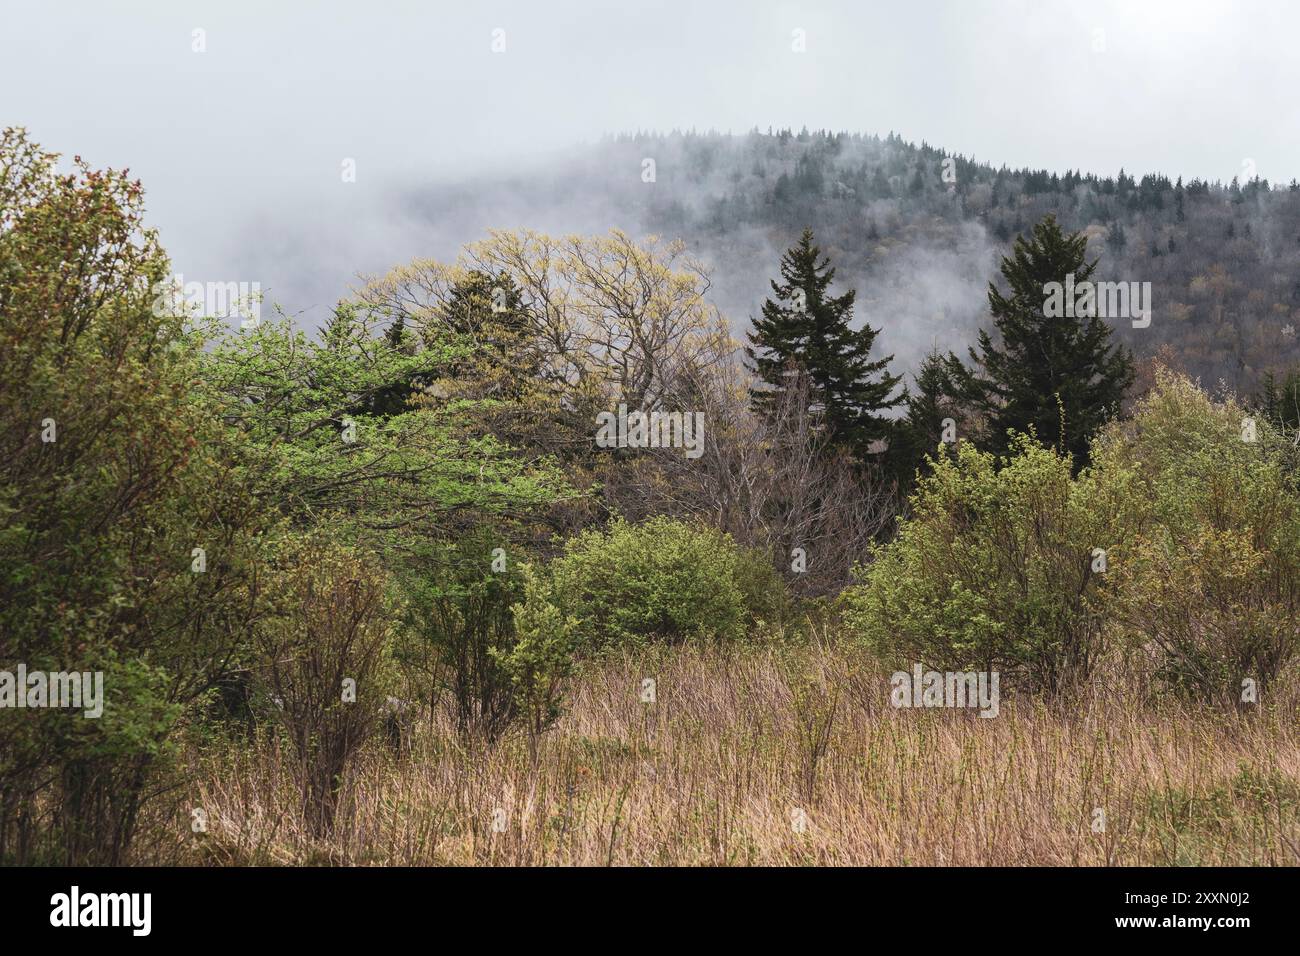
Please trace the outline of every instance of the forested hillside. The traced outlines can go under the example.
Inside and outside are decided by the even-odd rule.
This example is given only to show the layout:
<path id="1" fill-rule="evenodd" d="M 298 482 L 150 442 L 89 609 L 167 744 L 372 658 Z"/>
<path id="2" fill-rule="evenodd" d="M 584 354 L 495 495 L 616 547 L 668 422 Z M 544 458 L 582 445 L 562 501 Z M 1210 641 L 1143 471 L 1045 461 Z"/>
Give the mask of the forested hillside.
<path id="1" fill-rule="evenodd" d="M 744 330 L 766 292 L 773 265 L 806 225 L 815 227 L 819 242 L 837 264 L 841 282 L 858 290 L 858 318 L 881 328 L 881 348 L 898 356 L 899 370 L 914 370 L 931 347 L 961 352 L 987 320 L 986 286 L 1013 240 L 1050 212 L 1068 230 L 1085 232 L 1099 281 L 1151 281 L 1154 305 L 1151 326 L 1137 330 L 1122 322 L 1115 333 L 1140 358 L 1164 351 L 1206 385 L 1254 393 L 1266 372 L 1280 373 L 1300 360 L 1300 185 L 1271 183 L 1258 177 L 1229 183 L 1173 180 L 1159 172 L 1002 169 L 938 147 L 871 135 L 783 130 L 734 135 L 715 133 L 635 134 L 606 140 L 566 161 L 495 184 L 476 185 L 469 199 L 463 186 L 431 188 L 412 200 L 413 215 L 441 221 L 472 202 L 514 217 L 493 225 L 611 222 L 626 230 L 682 239 L 713 268 L 713 296 L 737 331 Z M 512 197 L 529 195 L 528 212 L 517 214 Z"/>

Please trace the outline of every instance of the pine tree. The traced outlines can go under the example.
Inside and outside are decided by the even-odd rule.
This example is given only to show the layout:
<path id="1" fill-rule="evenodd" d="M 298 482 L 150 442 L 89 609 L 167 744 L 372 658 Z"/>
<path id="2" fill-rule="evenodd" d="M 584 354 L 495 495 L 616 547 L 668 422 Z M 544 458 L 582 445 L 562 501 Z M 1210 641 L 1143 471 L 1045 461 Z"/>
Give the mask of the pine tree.
<path id="1" fill-rule="evenodd" d="M 1092 276 L 1098 262 L 1086 262 L 1086 238 L 1080 234 L 1065 234 L 1051 214 L 1034 227 L 1031 238 L 1017 237 L 1012 255 L 1002 259 L 1001 273 L 1009 289 L 1006 297 L 990 282 L 988 298 L 999 340 L 996 344 L 986 329 L 979 332 L 978 349 L 969 348 L 969 367 L 951 353 L 945 363 L 955 397 L 985 421 L 987 447 L 1001 453 L 1008 449 L 1008 430 L 1033 431 L 1043 444 L 1071 453 L 1078 468 L 1088 460 L 1088 442 L 1100 426 L 1117 411 L 1135 372 L 1127 350 L 1110 344 L 1111 329 L 1099 317 L 1047 317 L 1044 310 L 1048 283 L 1063 283 L 1072 273 L 1076 287 Z"/>
<path id="2" fill-rule="evenodd" d="M 478 397 L 517 398 L 529 387 L 539 372 L 538 357 L 530 345 L 530 331 L 521 291 L 511 276 L 505 272 L 495 275 L 474 269 L 451 289 L 448 298 L 439 311 L 438 317 L 444 327 L 475 348 L 468 360 L 454 364 L 449 371 L 465 383 L 471 383 Z"/>
<path id="3" fill-rule="evenodd" d="M 1118 253 L 1122 253 L 1127 243 L 1127 239 L 1122 225 L 1118 221 L 1114 221 L 1108 233 L 1107 242 L 1112 249 Z"/>
<path id="4" fill-rule="evenodd" d="M 811 229 L 805 229 L 798 243 L 784 254 L 780 267 L 782 282 L 770 282 L 776 298 L 767 299 L 748 337 L 747 356 L 755 373 L 770 387 L 754 393 L 755 406 L 761 411 L 773 407 L 783 394 L 787 375 L 794 366 L 805 370 L 816 392 L 817 410 L 823 412 L 836 444 L 862 456 L 872 441 L 888 437 L 891 423 L 877 413 L 904 402 L 905 394 L 892 396 L 902 377 L 889 375 L 887 367 L 893 355 L 873 362 L 868 357 L 879 330 L 866 325 L 855 331 L 850 324 L 857 291 L 851 289 L 837 297 L 828 292 L 836 272 L 815 244 Z"/>
<path id="5" fill-rule="evenodd" d="M 949 393 L 950 385 L 943 355 L 935 348 L 927 355 L 914 375 L 915 388 L 908 391 L 906 415 L 896 424 L 894 442 L 890 448 L 890 461 L 902 489 L 907 493 L 912 487 L 917 471 L 925 466 L 926 456 L 933 458 L 937 455 L 945 435 L 945 421 L 949 421 L 955 428 L 958 412 Z"/>
<path id="6" fill-rule="evenodd" d="M 1264 372 L 1261 390 L 1254 403 L 1267 419 L 1287 434 L 1296 433 L 1296 441 L 1300 443 L 1300 368 L 1291 370 L 1285 374 L 1280 383 L 1272 370 Z"/>

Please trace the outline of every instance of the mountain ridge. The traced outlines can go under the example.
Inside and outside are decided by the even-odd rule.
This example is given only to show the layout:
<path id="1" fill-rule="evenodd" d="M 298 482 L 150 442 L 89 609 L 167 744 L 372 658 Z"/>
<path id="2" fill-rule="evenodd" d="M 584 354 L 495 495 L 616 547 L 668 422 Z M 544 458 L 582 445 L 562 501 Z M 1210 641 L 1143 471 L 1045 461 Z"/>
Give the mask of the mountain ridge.
<path id="1" fill-rule="evenodd" d="M 1116 337 L 1140 357 L 1169 353 L 1193 375 L 1243 392 L 1257 388 L 1266 372 L 1281 374 L 1300 359 L 1300 185 L 1275 186 L 1257 176 L 1225 182 L 1120 172 L 1113 176 L 993 165 L 895 135 L 804 131 L 615 134 L 546 170 L 481 182 L 420 190 L 406 208 L 417 220 L 436 221 L 452 204 L 489 214 L 491 225 L 566 231 L 603 231 L 597 224 L 680 239 L 713 270 L 715 301 L 741 333 L 765 295 L 782 251 L 809 225 L 839 270 L 838 284 L 858 288 L 858 319 L 883 328 L 879 347 L 896 355 L 899 369 L 913 370 L 930 348 L 962 352 L 987 320 L 986 290 L 1014 239 L 1047 214 L 1087 236 L 1089 257 L 1099 259 L 1100 280 L 1153 283 L 1154 320 L 1145 330 L 1116 325 Z M 515 215 L 511 198 L 544 196 Z"/>

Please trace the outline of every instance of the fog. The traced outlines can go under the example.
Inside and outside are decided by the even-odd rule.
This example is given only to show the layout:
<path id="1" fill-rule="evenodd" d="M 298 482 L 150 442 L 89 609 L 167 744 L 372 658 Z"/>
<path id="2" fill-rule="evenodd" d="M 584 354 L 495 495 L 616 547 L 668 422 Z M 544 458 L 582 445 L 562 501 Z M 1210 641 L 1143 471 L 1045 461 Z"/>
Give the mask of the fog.
<path id="1" fill-rule="evenodd" d="M 272 301 L 315 325 L 360 272 L 378 272 L 417 255 L 448 257 L 491 227 L 530 227 L 557 232 L 644 228 L 638 208 L 615 193 L 583 189 L 583 163 L 600 162 L 603 136 L 637 130 L 810 128 L 900 134 L 985 160 L 1019 166 L 1230 178 L 1249 167 L 1277 181 L 1300 173 L 1300 140 L 1293 136 L 1300 63 L 1290 49 L 1300 21 L 1296 7 L 1235 2 L 992 2 L 760 4 L 515 2 L 272 5 L 252 2 L 179 3 L 158 1 L 6 5 L 5 57 L 0 62 L 0 124 L 25 125 L 42 145 L 101 166 L 129 167 L 146 185 L 151 220 L 186 278 L 257 281 Z M 884 345 L 913 357 L 946 329 L 967 330 L 975 322 L 994 251 L 975 226 L 952 251 L 913 247 L 878 265 L 884 280 L 861 292 L 864 313 L 925 318 L 892 324 Z M 767 235 L 729 236 L 735 257 L 701 245 L 702 256 L 753 264 L 715 277 L 717 302 L 740 324 L 762 296 L 781 251 Z"/>

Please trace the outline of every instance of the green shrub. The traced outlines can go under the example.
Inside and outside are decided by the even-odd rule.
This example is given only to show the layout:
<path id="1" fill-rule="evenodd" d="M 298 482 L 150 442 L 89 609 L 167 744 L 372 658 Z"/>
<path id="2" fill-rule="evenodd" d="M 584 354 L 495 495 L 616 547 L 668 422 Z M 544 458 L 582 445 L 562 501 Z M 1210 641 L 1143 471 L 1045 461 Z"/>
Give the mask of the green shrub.
<path id="1" fill-rule="evenodd" d="M 1102 571 L 1122 552 L 1128 518 L 1121 479 L 1104 488 L 1087 476 L 1078 481 L 1071 479 L 1071 460 L 1019 435 L 1008 458 L 1000 459 L 962 443 L 954 457 L 942 456 L 912 498 L 912 513 L 893 542 L 876 550 L 874 563 L 859 573 L 862 583 L 844 594 L 845 622 L 884 656 L 904 664 L 919 662 L 938 668 L 998 670 L 1043 690 L 1056 690 L 1089 676 L 1102 650 Z"/>
<path id="2" fill-rule="evenodd" d="M 752 636 L 758 624 L 787 624 L 792 622 L 797 611 L 816 603 L 812 599 L 796 602 L 787 589 L 785 582 L 767 555 L 757 548 L 737 548 L 733 573 L 744 605 L 746 630 Z"/>
<path id="3" fill-rule="evenodd" d="M 1205 700 L 1241 706 L 1248 679 L 1262 694 L 1300 651 L 1300 498 L 1292 447 L 1285 436 L 1232 401 L 1215 402 L 1192 382 L 1160 369 L 1156 386 L 1128 421 L 1112 423 L 1093 441 L 1092 467 L 1072 481 L 1068 461 L 1020 437 L 1010 458 L 999 460 L 963 444 L 954 459 L 941 459 L 913 498 L 913 514 L 844 596 L 846 622 L 880 653 L 901 661 L 954 669 L 981 667 L 1025 675 L 1033 686 L 1054 690 L 1089 676 L 1109 644 L 1120 643 L 1141 672 Z M 1096 558 L 1096 548 L 1105 550 L 1104 574 Z"/>
<path id="4" fill-rule="evenodd" d="M 1234 401 L 1216 403 L 1190 381 L 1161 370 L 1154 391 L 1139 404 L 1131 421 L 1111 426 L 1099 437 L 1094 454 L 1100 481 L 1118 473 L 1130 475 L 1146 516 L 1128 561 L 1116 566 L 1114 624 L 1128 645 L 1151 657 L 1155 674 L 1169 684 L 1206 699 L 1241 705 L 1244 679 L 1253 679 L 1261 692 L 1300 650 L 1300 494 L 1288 463 L 1294 449 L 1263 417 L 1256 421 Z"/>
<path id="5" fill-rule="evenodd" d="M 459 735 L 478 738 L 492 744 L 520 725 L 534 742 L 559 717 L 567 678 L 571 670 L 577 622 L 552 603 L 548 579 L 525 562 L 497 550 L 503 538 L 484 527 L 455 544 L 432 547 L 421 570 L 401 578 L 405 609 L 403 625 L 396 644 L 396 656 L 411 689 L 434 709 L 448 696 Z"/>
<path id="6" fill-rule="evenodd" d="M 388 691 L 387 666 L 392 628 L 386 576 L 373 560 L 321 537 L 302 541 L 287 552 L 276 599 L 276 610 L 257 630 L 258 669 L 266 690 L 276 704 L 275 712 L 293 751 L 292 769 L 299 788 L 303 818 L 315 836 L 324 837 L 333 831 L 341 798 L 360 749 L 379 725 Z"/>
<path id="7" fill-rule="evenodd" d="M 524 598 L 522 577 L 512 564 L 507 571 L 495 572 L 492 568 L 493 538 L 478 532 L 455 546 L 435 549 L 426 568 L 405 577 L 403 591 L 407 609 L 405 624 L 397 646 L 398 658 L 419 694 L 435 708 L 444 692 L 450 696 L 458 733 L 464 736 L 479 736 L 491 743 L 500 737 L 517 717 L 517 709 L 509 675 L 500 664 L 500 655 L 509 653 L 516 640 L 512 606 Z"/>
<path id="8" fill-rule="evenodd" d="M 552 601 L 544 580 L 528 565 L 523 565 L 524 600 L 512 608 L 516 639 L 509 649 L 493 648 L 490 654 L 508 679 L 515 708 L 526 722 L 530 740 L 535 745 L 536 740 L 560 715 L 565 682 L 572 672 L 574 643 L 578 622 L 571 616 L 566 616 Z"/>
<path id="9" fill-rule="evenodd" d="M 759 556 L 740 550 L 728 535 L 703 527 L 658 516 L 636 525 L 617 519 L 605 531 L 588 530 L 566 543 L 565 553 L 551 565 L 551 580 L 557 606 L 578 619 L 577 638 L 582 649 L 660 641 L 673 642 L 701 636 L 726 640 L 742 638 L 749 620 L 775 606 L 781 592 L 775 573 Z"/>

